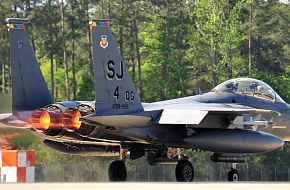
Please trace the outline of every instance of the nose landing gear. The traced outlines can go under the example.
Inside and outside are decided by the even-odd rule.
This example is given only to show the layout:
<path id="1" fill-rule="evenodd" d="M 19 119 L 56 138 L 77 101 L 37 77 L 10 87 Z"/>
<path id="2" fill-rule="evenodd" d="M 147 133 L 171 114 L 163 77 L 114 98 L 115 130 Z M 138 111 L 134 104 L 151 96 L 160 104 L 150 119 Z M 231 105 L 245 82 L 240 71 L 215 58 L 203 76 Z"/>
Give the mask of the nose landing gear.
<path id="1" fill-rule="evenodd" d="M 235 182 L 239 181 L 239 176 L 238 172 L 236 168 L 236 164 L 233 164 L 232 168 L 231 169 L 228 173 L 228 181 L 232 181 Z"/>
<path id="2" fill-rule="evenodd" d="M 236 169 L 231 169 L 228 174 L 228 181 L 232 181 L 235 182 L 239 181 L 239 175 Z"/>

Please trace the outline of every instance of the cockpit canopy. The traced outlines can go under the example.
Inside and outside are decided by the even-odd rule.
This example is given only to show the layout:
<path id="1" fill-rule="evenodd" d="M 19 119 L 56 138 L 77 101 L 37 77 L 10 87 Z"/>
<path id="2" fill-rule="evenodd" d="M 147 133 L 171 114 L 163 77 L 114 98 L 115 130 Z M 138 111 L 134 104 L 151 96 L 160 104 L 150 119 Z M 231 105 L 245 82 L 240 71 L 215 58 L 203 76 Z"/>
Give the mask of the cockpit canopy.
<path id="1" fill-rule="evenodd" d="M 259 80 L 251 78 L 235 78 L 237 79 L 232 79 L 222 83 L 214 88 L 212 91 L 226 92 L 230 92 L 237 93 L 248 96 L 256 97 L 257 98 L 275 102 L 278 102 L 285 103 L 285 102 L 270 86 L 263 82 Z"/>

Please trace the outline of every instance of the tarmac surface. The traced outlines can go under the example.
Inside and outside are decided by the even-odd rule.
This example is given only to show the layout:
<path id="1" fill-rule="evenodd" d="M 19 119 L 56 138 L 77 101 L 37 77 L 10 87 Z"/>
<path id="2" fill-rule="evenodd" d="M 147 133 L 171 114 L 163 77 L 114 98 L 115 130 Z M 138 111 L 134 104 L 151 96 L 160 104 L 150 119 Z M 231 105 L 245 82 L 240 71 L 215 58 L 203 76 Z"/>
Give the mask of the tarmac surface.
<path id="1" fill-rule="evenodd" d="M 290 190 L 290 183 L 284 183 L 254 182 L 249 182 L 227 183 L 216 182 L 204 183 L 197 183 L 192 183 L 14 183 L 6 184 L 4 183 L 0 184 L 0 189 L 3 190 L 156 190 L 216 190 L 220 190 L 218 189 L 225 190 Z"/>

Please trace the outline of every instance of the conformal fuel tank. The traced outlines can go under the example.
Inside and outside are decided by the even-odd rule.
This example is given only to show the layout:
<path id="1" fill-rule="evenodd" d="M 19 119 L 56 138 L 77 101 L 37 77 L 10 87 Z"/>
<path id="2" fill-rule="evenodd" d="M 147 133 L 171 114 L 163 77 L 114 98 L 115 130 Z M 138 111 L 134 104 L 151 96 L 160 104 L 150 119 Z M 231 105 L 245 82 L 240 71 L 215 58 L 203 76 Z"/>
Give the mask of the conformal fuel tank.
<path id="1" fill-rule="evenodd" d="M 284 143 L 285 142 L 278 137 L 271 134 L 259 131 L 255 131 L 235 129 L 193 129 L 193 133 L 189 136 L 183 139 L 188 146 L 192 146 L 196 148 L 214 152 L 219 153 L 258 153 L 270 151 L 283 146 Z"/>

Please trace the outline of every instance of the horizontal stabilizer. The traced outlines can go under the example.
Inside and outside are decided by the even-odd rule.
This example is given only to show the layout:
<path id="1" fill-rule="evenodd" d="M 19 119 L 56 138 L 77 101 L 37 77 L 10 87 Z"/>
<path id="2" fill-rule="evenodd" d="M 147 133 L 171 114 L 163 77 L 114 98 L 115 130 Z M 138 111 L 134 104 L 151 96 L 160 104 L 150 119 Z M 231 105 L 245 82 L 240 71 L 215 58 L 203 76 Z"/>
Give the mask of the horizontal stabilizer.
<path id="1" fill-rule="evenodd" d="M 7 114 L 0 114 L 0 127 L 14 128 L 23 129 L 29 129 L 31 128 L 30 124 L 24 121 L 20 120 L 19 120 L 11 113 Z"/>
<path id="2" fill-rule="evenodd" d="M 199 124 L 207 114 L 209 112 L 207 111 L 202 111 L 190 110 L 172 109 L 164 109 L 159 119 L 156 120 L 155 123 L 160 124 Z"/>

